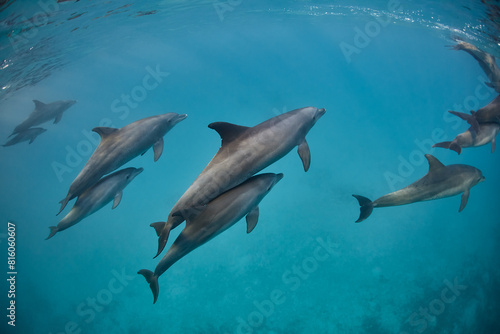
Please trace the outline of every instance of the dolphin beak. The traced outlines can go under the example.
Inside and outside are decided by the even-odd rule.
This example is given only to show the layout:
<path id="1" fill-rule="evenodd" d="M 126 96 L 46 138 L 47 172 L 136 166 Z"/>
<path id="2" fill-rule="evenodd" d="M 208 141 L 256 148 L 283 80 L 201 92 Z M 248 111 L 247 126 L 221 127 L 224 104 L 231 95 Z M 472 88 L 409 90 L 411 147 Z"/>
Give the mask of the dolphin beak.
<path id="1" fill-rule="evenodd" d="M 323 116 L 326 112 L 326 109 L 325 108 L 321 108 L 317 110 L 318 118 Z"/>
<path id="2" fill-rule="evenodd" d="M 136 169 L 133 174 L 133 178 L 134 178 L 138 175 L 144 171 L 144 168 L 140 167 L 141 168 L 136 168 Z"/>

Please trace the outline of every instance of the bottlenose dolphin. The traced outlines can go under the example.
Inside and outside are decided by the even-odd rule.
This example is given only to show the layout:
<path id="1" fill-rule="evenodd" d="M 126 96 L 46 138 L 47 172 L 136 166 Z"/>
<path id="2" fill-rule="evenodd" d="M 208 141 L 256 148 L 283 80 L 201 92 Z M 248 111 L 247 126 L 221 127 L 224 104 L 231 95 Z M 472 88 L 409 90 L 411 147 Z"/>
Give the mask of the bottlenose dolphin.
<path id="1" fill-rule="evenodd" d="M 485 84 L 494 89 L 500 94 L 500 70 L 496 62 L 495 57 L 479 49 L 473 45 L 469 43 L 462 41 L 458 41 L 458 44 L 451 47 L 455 50 L 462 50 L 470 54 L 476 60 L 491 82 Z"/>
<path id="2" fill-rule="evenodd" d="M 60 202 L 62 205 L 59 213 L 63 210 L 68 201 L 80 195 L 88 188 L 94 184 L 104 175 L 113 171 L 137 156 L 144 153 L 152 146 L 154 153 L 154 161 L 157 161 L 161 155 L 163 150 L 163 136 L 178 123 L 187 117 L 187 114 L 168 113 L 164 114 L 145 118 L 134 122 L 119 129 L 106 127 L 97 127 L 91 130 L 100 135 L 101 140 L 98 146 L 82 170 L 77 176 L 70 186 L 67 196 Z"/>
<path id="3" fill-rule="evenodd" d="M 362 221 L 369 217 L 372 212 L 373 208 L 380 207 L 396 206 L 449 197 L 462 193 L 461 203 L 459 211 L 460 213 L 466 206 L 471 188 L 485 179 L 480 170 L 471 166 L 459 164 L 445 166 L 437 159 L 433 155 L 425 154 L 429 164 L 429 171 L 424 177 L 404 188 L 383 196 L 374 201 L 362 196 L 357 195 L 353 195 L 358 201 L 361 207 L 361 212 L 357 223 Z"/>
<path id="4" fill-rule="evenodd" d="M 447 141 L 434 144 L 433 147 L 438 147 L 450 149 L 455 151 L 460 155 L 462 148 L 473 147 L 477 147 L 485 145 L 491 142 L 491 150 L 492 154 L 495 150 L 496 144 L 496 137 L 500 129 L 500 125 L 495 123 L 482 123 L 478 125 L 479 127 L 479 131 L 476 131 L 471 128 L 464 132 L 456 136 L 456 138 L 452 141 Z"/>
<path id="5" fill-rule="evenodd" d="M 209 123 L 209 128 L 216 130 L 221 137 L 222 141 L 221 147 L 210 162 L 172 208 L 166 222 L 159 222 L 151 224 L 159 237 L 157 256 L 161 253 L 165 246 L 171 229 L 176 227 L 184 221 L 183 215 L 174 216 L 173 213 L 192 209 L 193 207 L 202 206 L 222 193 L 243 182 L 256 173 L 280 159 L 296 146 L 306 172 L 310 166 L 310 151 L 305 136 L 313 126 L 325 113 L 325 109 L 319 109 L 312 107 L 307 107 L 290 111 L 272 118 L 253 127 L 248 127 L 222 122 Z"/>
<path id="6" fill-rule="evenodd" d="M 36 137 L 46 131 L 46 129 L 42 128 L 29 128 L 29 129 L 18 132 L 14 138 L 10 139 L 7 143 L 3 145 L 4 147 L 14 145 L 21 142 L 28 141 L 29 141 L 29 145 L 30 144 L 34 141 Z"/>
<path id="7" fill-rule="evenodd" d="M 46 240 L 51 238 L 58 232 L 62 231 L 76 224 L 85 218 L 94 213 L 102 208 L 114 199 L 112 209 L 117 207 L 121 200 L 124 188 L 138 175 L 143 171 L 143 168 L 134 168 L 130 167 L 115 172 L 106 176 L 89 188 L 79 196 L 75 204 L 68 214 L 59 222 L 57 226 L 50 226 L 50 233 Z"/>
<path id="8" fill-rule="evenodd" d="M 264 173 L 254 176 L 237 186 L 218 196 L 200 209 L 174 213 L 174 216 L 183 215 L 183 219 L 186 219 L 186 226 L 165 255 L 156 267 L 154 273 L 149 270 L 143 269 L 137 273 L 144 276 L 149 284 L 153 294 L 155 303 L 158 297 L 159 290 L 158 277 L 180 259 L 193 250 L 207 242 L 227 229 L 246 216 L 247 228 L 247 234 L 253 230 L 257 223 L 259 215 L 259 209 L 258 205 L 274 186 L 283 176 L 283 174 Z"/>
<path id="9" fill-rule="evenodd" d="M 479 132 L 479 124 L 488 123 L 495 123 L 500 125 L 500 95 L 499 95 L 489 103 L 489 104 L 475 112 L 470 110 L 471 115 L 465 113 L 453 111 L 448 111 L 451 113 L 459 117 L 468 122 L 475 131 Z"/>
<path id="10" fill-rule="evenodd" d="M 54 119 L 54 124 L 58 123 L 61 119 L 64 112 L 70 107 L 77 102 L 73 100 L 58 101 L 46 104 L 41 102 L 37 100 L 33 100 L 35 107 L 34 111 L 29 115 L 27 119 L 17 126 L 9 137 L 13 135 L 24 131 L 34 126 L 42 124 L 53 119 Z"/>

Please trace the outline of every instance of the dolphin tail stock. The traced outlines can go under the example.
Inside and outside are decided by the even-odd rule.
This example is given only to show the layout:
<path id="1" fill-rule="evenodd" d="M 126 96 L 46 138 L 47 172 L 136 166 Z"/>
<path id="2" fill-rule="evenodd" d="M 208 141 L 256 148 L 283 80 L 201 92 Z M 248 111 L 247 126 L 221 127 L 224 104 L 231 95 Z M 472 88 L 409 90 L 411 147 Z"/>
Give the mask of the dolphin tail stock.
<path id="1" fill-rule="evenodd" d="M 49 236 L 44 240 L 47 240 L 53 237 L 59 230 L 60 229 L 56 226 L 52 226 L 48 227 L 50 228 L 50 232 Z"/>
<path id="2" fill-rule="evenodd" d="M 444 148 L 452 150 L 458 153 L 459 154 L 461 154 L 462 150 L 461 146 L 454 142 L 446 141 L 444 142 L 437 143 L 432 146 L 433 148 L 436 147 Z"/>
<path id="3" fill-rule="evenodd" d="M 151 271 L 146 269 L 143 269 L 138 271 L 138 275 L 139 274 L 143 275 L 146 280 L 149 284 L 150 287 L 153 294 L 154 299 L 153 304 L 155 304 L 157 300 L 159 292 L 158 276 L 156 275 Z"/>
<path id="4" fill-rule="evenodd" d="M 158 238 L 158 249 L 157 254 L 152 258 L 155 258 L 162 252 L 166 245 L 169 235 L 171 227 L 169 225 L 168 227 L 166 222 L 156 222 L 149 225 L 154 228 L 157 234 Z"/>
<path id="5" fill-rule="evenodd" d="M 360 215 L 356 223 L 358 223 L 368 218 L 371 214 L 373 210 L 373 202 L 369 199 L 365 197 L 358 195 L 351 195 L 354 197 L 358 200 L 360 207 Z"/>
<path id="6" fill-rule="evenodd" d="M 450 113 L 464 120 L 471 125 L 472 130 L 474 130 L 477 134 L 480 130 L 479 124 L 474 115 L 475 114 L 472 110 L 471 113 L 471 115 L 464 113 L 450 110 L 449 113 Z"/>

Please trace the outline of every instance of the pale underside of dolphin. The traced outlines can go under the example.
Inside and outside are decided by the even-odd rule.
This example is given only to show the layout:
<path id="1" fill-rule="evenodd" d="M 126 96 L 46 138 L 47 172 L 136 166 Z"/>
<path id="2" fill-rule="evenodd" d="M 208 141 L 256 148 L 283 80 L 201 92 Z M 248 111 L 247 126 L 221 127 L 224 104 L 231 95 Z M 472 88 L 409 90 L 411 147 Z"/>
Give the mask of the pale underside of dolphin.
<path id="1" fill-rule="evenodd" d="M 159 238 L 157 256 L 161 253 L 167 242 L 170 230 L 176 227 L 184 221 L 183 215 L 176 216 L 172 213 L 188 211 L 195 207 L 202 206 L 222 193 L 240 184 L 256 173 L 280 159 L 297 146 L 305 172 L 310 168 L 310 152 L 305 136 L 316 122 L 325 113 L 325 109 L 319 109 L 312 107 L 298 109 L 276 116 L 253 127 L 248 127 L 222 122 L 210 123 L 209 128 L 216 130 L 221 137 L 222 141 L 221 147 L 209 163 L 173 207 L 166 222 L 158 222 L 150 225 L 154 228 Z"/>
<path id="2" fill-rule="evenodd" d="M 185 214 L 186 226 L 157 266 L 154 272 L 144 269 L 140 270 L 137 274 L 142 274 L 150 285 L 154 298 L 154 304 L 157 300 L 159 291 L 158 277 L 180 259 L 198 247 L 202 245 L 229 228 L 244 217 L 246 216 L 247 228 L 247 233 L 250 233 L 255 227 L 257 223 L 259 215 L 259 209 L 258 205 L 274 186 L 284 175 L 280 174 L 265 173 L 251 177 L 250 179 L 220 195 L 206 205 L 190 212 L 179 212 L 174 214 L 177 215 Z"/>
<path id="3" fill-rule="evenodd" d="M 16 133 L 15 137 L 11 138 L 7 143 L 3 145 L 4 147 L 9 146 L 10 146 L 26 141 L 28 141 L 30 145 L 37 137 L 38 136 L 46 131 L 46 129 L 36 127 L 38 128 L 30 128 L 26 130 Z"/>
<path id="4" fill-rule="evenodd" d="M 396 206 L 449 197 L 462 193 L 461 203 L 459 211 L 460 213 L 466 206 L 471 188 L 480 182 L 484 181 L 484 177 L 480 171 L 474 167 L 466 165 L 444 165 L 432 155 L 426 154 L 425 156 L 429 164 L 429 171 L 424 177 L 404 188 L 383 196 L 374 201 L 362 196 L 357 195 L 353 195 L 358 201 L 360 205 L 360 216 L 356 222 L 360 222 L 369 217 L 372 212 L 373 208 L 382 207 Z"/>
<path id="5" fill-rule="evenodd" d="M 50 234 L 46 239 L 53 237 L 56 233 L 64 230 L 78 223 L 85 218 L 99 210 L 109 203 L 113 200 L 112 210 L 116 208 L 122 199 L 123 189 L 138 175 L 143 171 L 143 168 L 125 168 L 104 177 L 79 196 L 75 204 L 68 214 L 59 222 L 57 226 L 50 226 Z"/>
<path id="6" fill-rule="evenodd" d="M 27 130 L 32 127 L 42 124 L 49 121 L 53 119 L 55 125 L 60 121 L 62 117 L 64 112 L 70 107 L 76 103 L 76 101 L 72 100 L 57 101 L 55 102 L 45 104 L 37 100 L 33 100 L 35 107 L 34 111 L 29 115 L 27 119 L 17 126 L 9 137 L 13 135 Z"/>
<path id="7" fill-rule="evenodd" d="M 103 176 L 115 170 L 139 155 L 145 153 L 149 148 L 153 147 L 154 155 L 154 161 L 158 160 L 162 153 L 164 144 L 163 140 L 163 136 L 178 123 L 188 116 L 184 114 L 180 115 L 174 112 L 141 119 L 119 129 L 104 127 L 97 127 L 92 130 L 100 135 L 101 140 L 98 146 L 82 170 L 77 176 L 70 186 L 67 196 L 60 203 L 62 204 L 59 213 L 64 209 L 68 201 L 78 196 L 94 184 Z"/>

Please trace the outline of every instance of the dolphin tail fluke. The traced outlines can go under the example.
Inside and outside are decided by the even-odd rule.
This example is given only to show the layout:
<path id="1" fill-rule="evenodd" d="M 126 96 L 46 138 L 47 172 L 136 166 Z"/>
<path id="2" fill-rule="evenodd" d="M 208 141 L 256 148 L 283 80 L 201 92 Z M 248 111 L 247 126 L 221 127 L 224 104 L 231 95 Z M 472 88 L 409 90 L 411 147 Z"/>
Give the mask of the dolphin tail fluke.
<path id="1" fill-rule="evenodd" d="M 443 142 L 437 143 L 432 146 L 433 148 L 436 147 L 444 148 L 452 150 L 458 153 L 459 154 L 461 154 L 462 149 L 461 146 L 456 143 L 448 141 Z"/>
<path id="2" fill-rule="evenodd" d="M 474 113 L 471 115 L 464 113 L 450 110 L 449 113 L 450 113 L 464 120 L 471 125 L 472 128 L 477 134 L 480 130 L 479 124 L 478 122 L 474 116 Z"/>
<path id="3" fill-rule="evenodd" d="M 47 240 L 53 237 L 59 230 L 60 229 L 56 226 L 52 226 L 48 227 L 50 228 L 50 232 L 49 236 L 44 240 Z"/>
<path id="4" fill-rule="evenodd" d="M 373 210 L 373 202 L 369 199 L 365 197 L 357 195 L 352 195 L 358 200 L 360 207 L 360 215 L 356 223 L 358 223 L 368 218 L 371 214 Z"/>
<path id="5" fill-rule="evenodd" d="M 155 258 L 162 252 L 166 245 L 169 235 L 170 229 L 171 228 L 166 226 L 166 222 L 156 222 L 149 225 L 154 228 L 157 234 L 158 238 L 158 249 L 157 254 L 153 257 Z"/>
<path id="6" fill-rule="evenodd" d="M 68 194 L 64 199 L 59 202 L 61 205 L 60 211 L 56 214 L 58 215 L 62 212 L 70 199 L 70 195 L 68 192 Z"/>
<path id="7" fill-rule="evenodd" d="M 153 294 L 154 299 L 153 304 L 155 304 L 157 300 L 159 292 L 158 276 L 157 276 L 151 271 L 146 269 L 138 270 L 138 274 L 140 274 L 144 276 L 146 280 L 149 284 Z"/>

